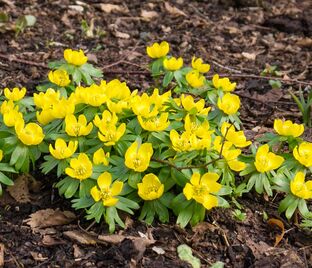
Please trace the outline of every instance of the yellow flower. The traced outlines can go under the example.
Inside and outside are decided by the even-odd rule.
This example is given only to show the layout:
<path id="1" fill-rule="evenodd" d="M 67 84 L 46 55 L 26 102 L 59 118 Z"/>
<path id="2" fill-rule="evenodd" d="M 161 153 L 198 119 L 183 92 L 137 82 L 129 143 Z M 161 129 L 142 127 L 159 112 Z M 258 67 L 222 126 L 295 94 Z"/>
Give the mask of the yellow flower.
<path id="1" fill-rule="evenodd" d="M 193 199 L 197 202 L 203 205 L 208 210 L 218 205 L 218 198 L 210 193 L 216 193 L 220 190 L 222 186 L 217 182 L 219 175 L 215 173 L 211 173 L 207 172 L 201 177 L 199 173 L 194 173 L 191 178 L 190 183 L 186 183 L 185 188 L 184 186 L 183 192 L 187 200 Z"/>
<path id="2" fill-rule="evenodd" d="M 168 113 L 163 113 L 159 116 L 157 116 L 146 119 L 144 119 L 140 116 L 138 116 L 138 120 L 142 128 L 148 131 L 153 131 L 157 132 L 165 130 L 169 125 L 170 123 L 168 120 Z"/>
<path id="3" fill-rule="evenodd" d="M 0 161 L 2 161 L 3 157 L 3 152 L 0 148 Z"/>
<path id="4" fill-rule="evenodd" d="M 36 113 L 36 117 L 39 123 L 43 125 L 45 125 L 54 120 L 55 118 L 52 114 L 52 109 L 48 109 L 46 110 L 42 110 L 41 112 L 37 111 Z"/>
<path id="5" fill-rule="evenodd" d="M 105 81 L 101 81 L 100 87 L 103 89 L 108 99 L 113 100 L 111 99 L 118 100 L 125 100 L 130 98 L 131 94 L 131 92 L 129 88 L 125 82 L 122 82 L 117 79 L 115 79 L 107 83 Z"/>
<path id="6" fill-rule="evenodd" d="M 115 145 L 124 134 L 126 129 L 126 124 L 124 123 L 122 123 L 117 129 L 116 125 L 110 125 L 108 128 L 100 127 L 100 131 L 98 132 L 98 136 L 101 141 L 105 143 L 103 144 L 106 146 L 110 146 Z"/>
<path id="7" fill-rule="evenodd" d="M 312 181 L 309 181 L 305 182 L 305 174 L 302 172 L 297 172 L 294 178 L 290 183 L 290 187 L 292 194 L 300 198 L 304 199 L 308 199 L 312 198 Z"/>
<path id="8" fill-rule="evenodd" d="M 15 131 L 19 140 L 26 145 L 30 146 L 33 145 L 37 145 L 41 143 L 44 137 L 43 131 L 41 127 L 38 124 L 34 123 L 29 123 L 25 125 L 24 120 L 21 120 L 16 122 L 15 127 Z"/>
<path id="9" fill-rule="evenodd" d="M 240 107 L 240 100 L 238 96 L 230 93 L 226 93 L 221 99 L 219 96 L 217 103 L 218 108 L 228 115 L 231 115 L 236 113 Z"/>
<path id="10" fill-rule="evenodd" d="M 49 146 L 49 150 L 52 156 L 57 159 L 65 159 L 71 157 L 75 152 L 78 146 L 78 142 L 76 141 L 69 141 L 68 146 L 66 143 L 63 139 L 59 138 L 55 140 L 55 150 L 52 145 L 51 143 Z"/>
<path id="11" fill-rule="evenodd" d="M 230 169 L 238 172 L 243 170 L 246 168 L 246 164 L 244 162 L 240 161 L 237 159 L 240 154 L 241 154 L 241 150 L 239 149 L 223 149 L 222 151 L 222 155 L 226 161 Z"/>
<path id="12" fill-rule="evenodd" d="M 105 154 L 104 150 L 101 148 L 97 150 L 93 155 L 93 162 L 95 165 L 104 164 L 102 165 L 107 166 L 109 165 L 109 161 L 108 159 L 110 155 L 110 153 L 108 152 Z"/>
<path id="13" fill-rule="evenodd" d="M 15 126 L 16 122 L 23 120 L 23 115 L 22 113 L 17 111 L 16 109 L 12 109 L 12 110 L 7 112 L 3 114 L 3 122 L 7 127 L 11 127 Z"/>
<path id="14" fill-rule="evenodd" d="M 84 114 L 79 115 L 78 119 L 77 121 L 76 117 L 72 114 L 65 116 L 65 132 L 70 136 L 78 137 L 79 136 L 87 136 L 92 131 L 93 125 L 91 122 L 88 124 L 87 125 L 87 120 Z"/>
<path id="15" fill-rule="evenodd" d="M 71 81 L 70 81 L 68 73 L 67 74 L 66 70 L 56 70 L 54 71 L 50 71 L 48 75 L 49 81 L 61 87 L 65 87 L 70 84 Z"/>
<path id="16" fill-rule="evenodd" d="M 86 88 L 84 93 L 85 93 L 84 99 L 86 100 L 86 104 L 88 104 L 95 107 L 98 107 L 106 102 L 107 98 L 107 96 L 103 87 L 101 87 L 95 84 L 90 85 L 92 86 Z"/>
<path id="17" fill-rule="evenodd" d="M 51 105 L 51 113 L 53 116 L 54 117 L 60 119 L 64 118 L 68 115 L 72 115 L 74 113 L 75 109 L 75 105 L 73 101 L 71 100 L 62 98 L 62 99 L 59 100 L 55 102 Z"/>
<path id="18" fill-rule="evenodd" d="M 247 141 L 243 131 L 235 131 L 235 129 L 234 125 L 227 122 L 224 122 L 221 127 L 221 132 L 222 134 L 226 139 L 227 140 L 234 144 L 237 147 L 242 148 L 250 145 L 251 143 L 251 141 Z"/>
<path id="19" fill-rule="evenodd" d="M 51 105 L 56 102 L 60 99 L 60 91 L 55 91 L 54 89 L 50 88 L 44 93 L 42 92 L 38 93 L 40 94 L 34 93 L 34 95 L 33 96 L 36 107 L 43 109 L 47 109 L 51 108 Z"/>
<path id="20" fill-rule="evenodd" d="M 191 134 L 190 139 L 190 146 L 189 150 L 198 150 L 209 149 L 211 145 L 211 139 L 210 134 L 204 138 L 200 139 L 201 138 L 197 138 L 195 134 Z"/>
<path id="21" fill-rule="evenodd" d="M 88 59 L 87 56 L 85 56 L 84 52 L 80 49 L 81 50 L 77 51 L 70 49 L 65 49 L 64 54 L 64 59 L 70 64 L 77 65 L 75 66 L 80 66 L 86 63 Z"/>
<path id="22" fill-rule="evenodd" d="M 15 105 L 13 101 L 14 100 L 11 100 L 7 101 L 3 101 L 1 105 L 1 109 L 0 110 L 1 114 L 4 114 L 11 111 L 11 110 L 15 110 L 18 111 L 19 109 L 18 105 Z"/>
<path id="23" fill-rule="evenodd" d="M 146 175 L 142 178 L 142 183 L 137 183 L 138 189 L 138 195 L 144 200 L 152 200 L 160 198 L 163 194 L 164 190 L 164 184 L 162 184 L 157 176 L 151 173 Z"/>
<path id="24" fill-rule="evenodd" d="M 308 142 L 302 142 L 300 145 L 295 147 L 293 151 L 293 155 L 297 161 L 298 161 L 303 165 L 307 167 L 311 167 L 312 165 L 312 143 Z"/>
<path id="25" fill-rule="evenodd" d="M 170 139 L 172 144 L 172 148 L 176 151 L 179 152 L 189 151 L 191 149 L 191 145 L 190 140 L 191 135 L 189 132 L 185 132 L 180 135 L 178 133 L 176 130 L 172 129 L 170 132 Z"/>
<path id="26" fill-rule="evenodd" d="M 201 122 L 195 118 L 197 117 L 187 114 L 184 119 L 184 127 L 186 132 L 192 133 L 201 138 L 210 138 L 210 136 L 213 131 L 209 131 L 210 125 L 206 118 L 203 122 Z"/>
<path id="27" fill-rule="evenodd" d="M 196 70 L 192 70 L 186 74 L 186 79 L 189 85 L 190 83 L 191 87 L 196 88 L 202 87 L 204 85 L 205 77 L 202 75 Z"/>
<path id="28" fill-rule="evenodd" d="M 158 114 L 159 111 L 157 105 L 152 105 L 156 103 L 154 103 L 152 98 L 145 93 L 143 93 L 142 96 L 134 96 L 131 102 L 132 110 L 137 116 L 141 116 L 145 118 L 154 117 Z"/>
<path id="29" fill-rule="evenodd" d="M 102 119 L 97 115 L 95 116 L 93 121 L 94 125 L 98 127 L 99 129 L 103 129 L 103 131 L 108 128 L 112 125 L 116 125 L 117 121 L 118 123 L 118 118 L 116 114 L 115 113 L 111 113 L 107 110 L 104 110 L 102 114 Z"/>
<path id="30" fill-rule="evenodd" d="M 153 43 L 152 46 L 147 46 L 146 51 L 149 57 L 152 58 L 159 58 L 163 57 L 167 55 L 169 51 L 169 45 L 166 41 L 162 41 L 159 45 L 159 43 Z"/>
<path id="31" fill-rule="evenodd" d="M 20 89 L 16 87 L 12 89 L 12 91 L 11 92 L 9 88 L 5 88 L 4 90 L 4 94 L 5 96 L 8 100 L 17 101 L 21 100 L 25 95 L 26 93 L 26 88 L 24 87 Z"/>
<path id="32" fill-rule="evenodd" d="M 146 170 L 148 168 L 150 161 L 152 154 L 153 156 L 153 150 L 152 145 L 151 143 L 147 143 L 139 144 L 136 140 L 127 150 L 125 154 L 125 165 L 129 168 L 134 170 L 138 172 L 142 172 Z"/>
<path id="33" fill-rule="evenodd" d="M 192 60 L 192 68 L 196 70 L 201 73 L 205 73 L 209 71 L 210 69 L 210 65 L 208 64 L 204 64 L 202 59 L 200 58 L 193 57 Z"/>
<path id="34" fill-rule="evenodd" d="M 183 65 L 183 60 L 180 56 L 178 59 L 174 57 L 172 57 L 169 59 L 165 58 L 163 62 L 163 64 L 164 68 L 170 71 L 175 71 L 181 69 Z"/>
<path id="35" fill-rule="evenodd" d="M 117 196 L 121 193 L 123 186 L 123 182 L 119 181 L 114 181 L 112 185 L 112 177 L 110 173 L 106 172 L 105 172 L 99 176 L 97 180 L 97 182 L 98 186 L 94 186 L 90 191 L 90 193 L 93 199 L 97 202 L 101 200 L 103 202 L 103 206 L 107 207 L 116 205 L 119 199 L 115 196 Z"/>
<path id="36" fill-rule="evenodd" d="M 89 178 L 92 174 L 92 163 L 89 159 L 87 155 L 84 153 L 80 153 L 78 157 L 79 158 L 74 158 L 70 160 L 70 167 L 68 167 L 65 169 L 65 173 L 69 176 L 73 178 L 78 179 L 81 181 L 86 179 Z"/>
<path id="37" fill-rule="evenodd" d="M 269 152 L 269 146 L 270 145 L 267 144 L 260 146 L 257 151 L 254 164 L 258 172 L 263 173 L 276 169 L 280 167 L 284 161 L 284 158 L 275 154 L 271 152 Z"/>
<path id="38" fill-rule="evenodd" d="M 107 106 L 110 111 L 119 114 L 117 113 L 122 113 L 124 109 L 128 109 L 130 108 L 129 106 L 129 102 L 127 101 L 120 100 L 116 102 L 114 102 L 110 100 L 107 101 Z"/>
<path id="39" fill-rule="evenodd" d="M 233 149 L 232 146 L 233 146 L 232 142 L 228 141 L 222 142 L 222 137 L 220 136 L 216 136 L 214 142 L 214 149 L 220 153 L 222 147 L 222 156 L 225 160 L 231 170 L 238 171 L 244 170 L 246 168 L 246 164 L 244 162 L 240 161 L 236 158 L 241 154 L 241 150 L 239 149 Z"/>
<path id="40" fill-rule="evenodd" d="M 222 78 L 220 79 L 218 74 L 215 74 L 213 77 L 212 81 L 215 88 L 217 89 L 221 89 L 226 92 L 229 92 L 234 90 L 236 86 L 236 83 L 231 83 L 229 79 L 230 78 Z"/>
<path id="41" fill-rule="evenodd" d="M 207 115 L 211 108 L 212 107 L 204 108 L 205 104 L 205 100 L 203 99 L 201 99 L 195 103 L 194 100 L 194 98 L 190 95 L 186 95 L 186 97 L 183 93 L 180 98 L 181 98 L 181 102 L 184 109 L 188 112 L 193 112 L 198 113 L 202 115 Z"/>
<path id="42" fill-rule="evenodd" d="M 304 131 L 304 125 L 302 124 L 291 123 L 293 122 L 289 120 L 284 121 L 280 119 L 275 119 L 274 122 L 274 128 L 277 133 L 282 136 L 288 136 L 299 137 Z"/>

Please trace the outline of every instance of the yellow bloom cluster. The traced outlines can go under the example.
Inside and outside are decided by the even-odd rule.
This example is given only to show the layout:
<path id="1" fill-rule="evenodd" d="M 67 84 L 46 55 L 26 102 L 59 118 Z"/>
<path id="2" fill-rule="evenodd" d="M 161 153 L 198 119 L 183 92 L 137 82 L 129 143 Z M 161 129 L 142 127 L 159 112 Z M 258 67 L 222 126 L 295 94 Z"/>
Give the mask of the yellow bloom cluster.
<path id="1" fill-rule="evenodd" d="M 312 167 L 312 143 L 308 142 L 302 142 L 302 143 L 295 147 L 293 151 L 293 155 L 296 160 L 306 167 Z"/>
<path id="2" fill-rule="evenodd" d="M 284 121 L 280 119 L 275 119 L 274 122 L 274 129 L 279 135 L 284 136 L 290 136 L 297 137 L 301 136 L 304 131 L 304 125 L 302 124 L 296 124 L 289 120 Z"/>
<path id="3" fill-rule="evenodd" d="M 302 172 L 297 172 L 294 178 L 290 183 L 290 187 L 292 194 L 300 198 L 304 199 L 308 199 L 312 198 L 312 180 L 305 182 L 305 174 Z"/>
<path id="4" fill-rule="evenodd" d="M 194 173 L 190 179 L 190 183 L 186 183 L 185 188 L 184 186 L 183 192 L 187 200 L 193 199 L 197 202 L 203 205 L 208 210 L 218 205 L 218 200 L 216 196 L 212 195 L 217 193 L 221 188 L 221 184 L 217 183 L 219 175 L 215 173 L 206 173 L 202 176 L 198 173 Z"/>
<path id="5" fill-rule="evenodd" d="M 139 144 L 136 140 L 127 150 L 125 154 L 125 165 L 129 168 L 135 170 L 133 171 L 141 172 L 145 171 L 148 167 L 150 162 L 150 160 L 153 154 L 153 148 L 151 143 L 147 143 Z"/>
<path id="6" fill-rule="evenodd" d="M 175 71 L 181 69 L 183 65 L 183 58 L 179 57 L 179 58 L 172 57 L 170 58 L 165 58 L 163 62 L 163 64 L 164 68 L 170 71 Z"/>
<path id="7" fill-rule="evenodd" d="M 0 161 L 2 161 L 3 157 L 3 150 L 0 149 Z"/>
<path id="8" fill-rule="evenodd" d="M 151 173 L 144 176 L 141 183 L 138 183 L 138 195 L 144 200 L 153 200 L 157 199 L 161 197 L 164 191 L 164 184 L 162 184 L 157 176 Z"/>
<path id="9" fill-rule="evenodd" d="M 90 161 L 88 156 L 84 153 L 80 153 L 78 157 L 79 158 L 72 158 L 70 161 L 70 167 L 68 167 L 65 169 L 65 173 L 72 178 L 77 179 L 81 181 L 87 179 L 91 176 L 93 171 L 92 168 L 92 162 Z"/>
<path id="10" fill-rule="evenodd" d="M 55 147 L 54 149 L 51 143 L 49 146 L 49 150 L 52 156 L 57 159 L 65 159 L 70 157 L 74 154 L 77 149 L 78 145 L 78 142 L 76 141 L 69 141 L 68 146 L 66 143 L 63 139 L 59 138 L 55 141 Z"/>
<path id="11" fill-rule="evenodd" d="M 8 100 L 17 101 L 21 100 L 25 95 L 26 93 L 26 88 L 24 87 L 20 89 L 16 87 L 12 89 L 12 92 L 9 88 L 5 88 L 4 90 L 4 94 L 5 96 Z"/>
<path id="12" fill-rule="evenodd" d="M 25 125 L 25 124 L 24 120 L 19 120 L 15 125 L 15 131 L 17 136 L 20 141 L 26 145 L 30 146 L 33 145 L 37 145 L 41 143 L 43 141 L 44 137 L 43 131 L 41 127 L 38 124 L 34 123 L 29 123 Z"/>
<path id="13" fill-rule="evenodd" d="M 92 188 L 90 192 L 93 199 L 97 202 L 101 200 L 103 204 L 103 206 L 108 207 L 113 206 L 117 204 L 118 200 L 117 196 L 121 193 L 123 186 L 123 182 L 119 181 L 114 181 L 112 184 L 112 177 L 110 173 L 109 172 L 105 172 L 99 176 L 97 180 L 97 185 Z"/>
<path id="14" fill-rule="evenodd" d="M 146 51 L 149 57 L 154 59 L 161 58 L 167 55 L 169 51 L 169 45 L 166 41 L 162 41 L 159 45 L 159 43 L 153 43 L 152 46 L 147 46 Z"/>
<path id="15" fill-rule="evenodd" d="M 254 164 L 258 172 L 263 173 L 274 170 L 280 167 L 284 161 L 284 158 L 275 154 L 271 152 L 269 152 L 269 146 L 270 145 L 267 144 L 260 146 L 257 151 Z"/>
<path id="16" fill-rule="evenodd" d="M 228 93 L 227 93 L 222 96 L 224 97 L 219 97 L 217 103 L 218 108 L 228 115 L 232 115 L 236 113 L 240 107 L 240 100 L 238 96 L 234 94 Z"/>
<path id="17" fill-rule="evenodd" d="M 64 52 L 64 59 L 70 64 L 72 64 L 76 66 L 80 66 L 86 63 L 88 59 L 87 56 L 85 56 L 84 52 L 80 49 L 81 50 L 77 51 L 70 49 L 65 49 Z"/>
<path id="18" fill-rule="evenodd" d="M 66 70 L 56 70 L 54 71 L 50 71 L 48 75 L 49 81 L 61 87 L 65 87 L 70 84 L 71 81 L 70 81 L 68 73 L 67 74 Z"/>
<path id="19" fill-rule="evenodd" d="M 234 90 L 235 90 L 236 84 L 237 83 L 231 83 L 229 79 L 230 78 L 224 77 L 226 78 L 219 78 L 219 75 L 217 74 L 216 73 L 213 77 L 212 81 L 215 88 L 217 89 L 221 89 L 226 92 L 230 92 Z"/>
<path id="20" fill-rule="evenodd" d="M 34 102 L 37 108 L 41 109 L 41 111 L 37 111 L 36 115 L 37 119 L 40 124 L 45 125 L 56 119 L 62 119 L 69 115 L 73 114 L 75 110 L 75 103 L 70 100 L 60 96 L 60 91 L 56 91 L 50 87 L 45 93 L 41 92 L 38 94 L 34 92 Z"/>

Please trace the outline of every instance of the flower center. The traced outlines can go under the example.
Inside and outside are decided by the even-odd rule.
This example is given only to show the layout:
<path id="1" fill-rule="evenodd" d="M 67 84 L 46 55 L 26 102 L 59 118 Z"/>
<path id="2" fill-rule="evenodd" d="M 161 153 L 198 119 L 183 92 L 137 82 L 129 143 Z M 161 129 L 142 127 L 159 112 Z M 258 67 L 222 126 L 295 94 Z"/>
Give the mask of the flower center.
<path id="1" fill-rule="evenodd" d="M 80 166 L 75 169 L 75 173 L 79 176 L 81 176 L 85 174 L 87 170 L 85 166 L 82 165 Z"/>

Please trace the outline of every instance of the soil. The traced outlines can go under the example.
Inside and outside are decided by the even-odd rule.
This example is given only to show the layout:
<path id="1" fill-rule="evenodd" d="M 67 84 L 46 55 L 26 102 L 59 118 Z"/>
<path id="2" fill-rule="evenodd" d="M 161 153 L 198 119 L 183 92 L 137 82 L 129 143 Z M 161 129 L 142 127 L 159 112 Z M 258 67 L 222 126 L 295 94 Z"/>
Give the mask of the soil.
<path id="1" fill-rule="evenodd" d="M 0 10 L 10 15 L 9 27 L 21 15 L 35 15 L 37 23 L 16 36 L 13 30 L 0 28 L 0 88 L 19 86 L 24 86 L 31 92 L 46 79 L 48 61 L 61 58 L 64 48 L 83 49 L 97 66 L 103 69 L 106 81 L 117 78 L 127 82 L 131 89 L 147 90 L 152 81 L 145 71 L 149 60 L 144 49 L 151 42 L 165 40 L 170 43 L 172 54 L 182 56 L 189 63 L 193 54 L 210 63 L 212 67 L 209 76 L 215 73 L 225 74 L 238 83 L 237 92 L 242 99 L 241 115 L 247 135 L 252 138 L 271 130 L 274 118 L 282 117 L 300 122 L 300 114 L 288 91 L 296 92 L 312 84 L 312 2 L 308 0 L 250 1 L 188 1 L 184 0 L 168 1 L 142 1 L 138 0 L 126 1 L 110 0 L 62 1 L 30 0 L 20 1 L 0 0 Z M 107 234 L 107 226 L 94 224 L 85 220 L 83 212 L 72 211 L 69 202 L 58 196 L 53 187 L 53 178 L 43 176 L 36 170 L 32 173 L 38 185 L 27 185 L 31 191 L 19 203 L 6 192 L 0 200 L 0 267 L 3 260 L 4 267 L 191 267 L 188 263 L 179 259 L 176 248 L 181 244 L 187 244 L 192 248 L 194 256 L 200 259 L 203 267 L 209 267 L 217 261 L 222 261 L 226 267 L 312 267 L 312 236 L 310 232 L 299 228 L 295 221 L 290 223 L 277 214 L 277 202 L 282 196 L 275 196 L 272 200 L 252 193 L 238 200 L 247 216 L 242 223 L 233 217 L 233 209 L 209 211 L 206 221 L 194 228 L 181 229 L 173 223 L 166 225 L 156 223 L 150 226 L 125 216 L 128 228 L 115 231 L 122 239 L 113 241 L 101 240 L 98 236 Z M 33 213 L 45 209 L 60 211 L 71 211 L 76 217 L 65 224 L 46 226 L 42 228 L 33 228 L 24 221 Z M 281 74 L 282 88 L 273 90 L 269 83 L 269 78 L 259 76 L 266 65 L 277 65 Z M 275 236 L 281 231 L 269 225 L 265 219 L 266 214 L 270 218 L 280 219 L 285 225 L 286 232 L 281 242 L 274 248 Z M 83 19 L 89 24 L 93 21 L 94 25 L 93 35 L 88 37 L 81 27 Z M 311 140 L 311 130 L 306 130 L 306 137 Z M 104 4 L 118 5 L 111 10 Z"/>

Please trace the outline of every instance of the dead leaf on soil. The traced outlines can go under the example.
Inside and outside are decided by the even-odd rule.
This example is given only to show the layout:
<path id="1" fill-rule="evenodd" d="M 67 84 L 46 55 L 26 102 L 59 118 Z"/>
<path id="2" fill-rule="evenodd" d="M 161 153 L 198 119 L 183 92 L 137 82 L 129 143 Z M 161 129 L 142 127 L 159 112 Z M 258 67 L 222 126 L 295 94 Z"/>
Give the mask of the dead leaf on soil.
<path id="1" fill-rule="evenodd" d="M 148 21 L 158 16 L 158 13 L 154 11 L 141 10 L 141 16 L 143 19 Z"/>
<path id="2" fill-rule="evenodd" d="M 78 245 L 74 244 L 73 247 L 73 254 L 76 259 L 81 259 L 84 255 L 85 257 L 85 253 Z"/>
<path id="3" fill-rule="evenodd" d="M 106 13 L 110 13 L 114 11 L 120 12 L 124 11 L 124 8 L 123 7 L 119 5 L 109 4 L 100 4 L 100 9 Z"/>
<path id="4" fill-rule="evenodd" d="M 36 252 L 32 251 L 30 251 L 31 256 L 32 256 L 35 261 L 44 261 L 48 259 L 48 257 L 43 257 L 41 253 Z"/>
<path id="5" fill-rule="evenodd" d="M 64 235 L 73 240 L 81 244 L 89 245 L 93 245 L 97 243 L 97 242 L 92 236 L 88 234 L 77 230 L 72 230 L 74 231 L 67 231 L 63 232 Z"/>
<path id="6" fill-rule="evenodd" d="M 300 46 L 307 47 L 312 47 L 312 38 L 310 38 L 306 37 L 308 38 L 303 38 L 298 40 L 296 44 Z"/>
<path id="7" fill-rule="evenodd" d="M 50 235 L 44 235 L 41 242 L 42 244 L 43 245 L 48 247 L 58 245 L 62 245 L 67 243 L 63 240 L 58 238 L 56 238 Z"/>
<path id="8" fill-rule="evenodd" d="M 49 209 L 43 209 L 45 210 L 40 210 L 34 213 L 32 213 L 28 219 L 27 219 L 23 221 L 33 229 L 37 229 L 53 226 L 65 225 L 73 221 L 76 217 L 72 212 L 68 211 L 64 211 Z"/>
<path id="9" fill-rule="evenodd" d="M 115 35 L 115 37 L 123 39 L 129 39 L 130 37 L 131 36 L 127 33 L 120 32 L 116 30 L 115 32 L 114 30 L 113 34 Z"/>
<path id="10" fill-rule="evenodd" d="M 188 16 L 181 10 L 176 7 L 172 6 L 167 2 L 166 1 L 164 5 L 167 12 L 168 11 L 171 15 L 178 16 L 186 16 L 184 17 Z"/>
<path id="11" fill-rule="evenodd" d="M 262 102 L 267 102 L 269 100 L 271 102 L 276 102 L 280 100 L 283 96 L 284 94 L 282 90 L 278 89 L 273 89 L 271 90 L 270 90 L 264 94 L 259 94 L 255 92 L 256 93 L 252 94 L 252 97 L 257 99 Z"/>
<path id="12" fill-rule="evenodd" d="M 22 174 L 14 181 L 14 185 L 7 188 L 7 190 L 10 194 L 17 202 L 22 203 L 27 203 L 31 201 L 30 198 L 29 190 L 28 186 L 29 182 L 29 178 L 26 175 Z"/>
<path id="13" fill-rule="evenodd" d="M 242 52 L 242 57 L 243 55 L 246 59 L 250 60 L 253 60 L 253 62 L 256 58 L 257 54 L 255 53 Z"/>
<path id="14" fill-rule="evenodd" d="M 158 255 L 162 255 L 165 254 L 165 250 L 163 248 L 154 246 L 153 245 L 152 250 L 158 254 Z"/>
<path id="15" fill-rule="evenodd" d="M 272 218 L 268 220 L 268 224 L 272 226 L 274 226 L 274 225 L 279 227 L 281 231 L 281 234 L 279 235 L 277 234 L 275 238 L 275 242 L 274 247 L 276 247 L 280 242 L 283 238 L 285 233 L 285 230 L 283 222 L 281 220 L 273 218 Z"/>
<path id="16" fill-rule="evenodd" d="M 4 248 L 5 250 L 4 244 L 0 243 L 0 267 L 3 267 L 4 265 Z"/>

